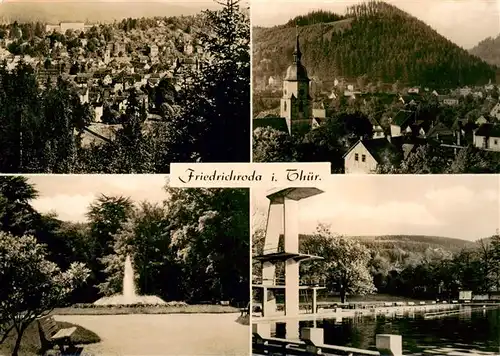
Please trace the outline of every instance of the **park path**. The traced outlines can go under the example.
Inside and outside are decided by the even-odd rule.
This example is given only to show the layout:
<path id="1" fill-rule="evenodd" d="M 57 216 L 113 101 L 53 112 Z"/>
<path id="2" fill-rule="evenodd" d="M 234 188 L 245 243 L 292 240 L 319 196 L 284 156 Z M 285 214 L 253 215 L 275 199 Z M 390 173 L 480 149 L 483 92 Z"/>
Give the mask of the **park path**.
<path id="1" fill-rule="evenodd" d="M 154 315 L 142 314 L 116 315 L 73 315 L 55 316 L 56 320 L 68 322 L 79 325 L 98 334 L 102 341 L 98 344 L 86 345 L 82 354 L 88 356 L 94 355 L 111 356 L 166 355 L 187 356 L 232 355 L 245 356 L 249 355 L 250 336 L 249 327 L 235 322 L 239 314 L 158 314 Z"/>

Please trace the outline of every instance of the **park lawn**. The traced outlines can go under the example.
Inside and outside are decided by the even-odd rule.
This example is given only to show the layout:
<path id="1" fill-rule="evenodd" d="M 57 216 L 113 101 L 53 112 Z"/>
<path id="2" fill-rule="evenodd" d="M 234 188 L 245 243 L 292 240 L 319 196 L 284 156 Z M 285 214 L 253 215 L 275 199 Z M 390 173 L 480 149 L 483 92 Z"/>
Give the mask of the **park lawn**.
<path id="1" fill-rule="evenodd" d="M 32 356 L 36 356 L 40 355 L 41 343 L 37 322 L 35 320 L 24 332 L 19 353 L 21 355 Z M 74 344 L 79 345 L 97 343 L 101 341 L 100 337 L 95 333 L 80 326 L 65 322 L 57 322 L 57 325 L 62 328 L 67 328 L 75 326 L 77 329 L 71 338 Z M 14 347 L 17 335 L 15 331 L 12 331 L 4 342 L 0 346 L 0 355 L 10 355 Z"/>
<path id="2" fill-rule="evenodd" d="M 110 315 L 133 314 L 216 314 L 237 313 L 241 312 L 239 308 L 229 306 L 215 305 L 201 304 L 199 305 L 167 306 L 136 306 L 132 307 L 122 306 L 115 306 L 81 307 L 75 307 L 57 308 L 51 313 L 54 315 Z"/>

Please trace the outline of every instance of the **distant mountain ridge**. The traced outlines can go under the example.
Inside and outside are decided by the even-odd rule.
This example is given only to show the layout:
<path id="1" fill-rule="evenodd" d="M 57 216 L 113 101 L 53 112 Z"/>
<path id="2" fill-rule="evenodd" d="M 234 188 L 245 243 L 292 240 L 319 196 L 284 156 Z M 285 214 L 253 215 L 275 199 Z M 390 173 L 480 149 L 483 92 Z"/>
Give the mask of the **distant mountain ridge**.
<path id="1" fill-rule="evenodd" d="M 364 235 L 366 236 L 346 236 L 346 238 L 351 238 L 359 240 L 363 244 L 370 246 L 398 247 L 405 249 L 407 248 L 411 250 L 415 249 L 423 251 L 428 248 L 440 248 L 452 252 L 456 252 L 462 249 L 476 246 L 477 242 L 454 238 L 436 236 L 418 235 L 376 235 L 370 236 Z M 299 239 L 307 239 L 309 235 L 305 234 L 301 234 Z"/>
<path id="2" fill-rule="evenodd" d="M 480 42 L 474 47 L 470 49 L 470 53 L 482 59 L 488 63 L 493 65 L 500 66 L 500 34 L 495 38 L 489 37 Z"/>
<path id="3" fill-rule="evenodd" d="M 359 240 L 363 243 L 372 244 L 388 244 L 413 246 L 416 245 L 426 245 L 432 248 L 442 248 L 454 252 L 466 248 L 472 247 L 476 245 L 476 241 L 471 241 L 454 238 L 436 236 L 416 235 L 382 235 L 378 236 L 351 236 Z"/>
<path id="4" fill-rule="evenodd" d="M 108 23 L 121 20 L 125 18 L 134 18 L 164 16 L 187 16 L 196 14 L 205 9 L 201 6 L 197 8 L 190 6 L 183 6 L 182 3 L 144 2 L 137 1 L 137 2 L 31 2 L 10 2 L 0 3 L 0 23 L 10 23 L 15 21 L 22 22 L 38 22 L 54 24 L 64 22 Z M 206 9 L 215 9 L 220 8 L 220 5 L 207 3 Z"/>
<path id="5" fill-rule="evenodd" d="M 483 84 L 496 79 L 496 69 L 450 41 L 423 22 L 392 5 L 377 0 L 350 7 L 344 16 L 314 12 L 291 20 L 286 24 L 269 28 L 255 27 L 253 33 L 253 65 L 255 78 L 261 80 L 271 76 L 282 77 L 292 60 L 292 54 L 295 41 L 295 27 L 290 25 L 296 22 L 299 26 L 303 62 L 307 69 L 310 77 L 316 77 L 325 82 L 330 82 L 339 77 L 353 79 L 365 75 L 368 82 L 378 82 L 393 83 L 397 81 L 410 85 L 422 85 L 436 87 L 454 87 L 465 85 Z M 330 18 L 341 20 L 326 23 Z"/>

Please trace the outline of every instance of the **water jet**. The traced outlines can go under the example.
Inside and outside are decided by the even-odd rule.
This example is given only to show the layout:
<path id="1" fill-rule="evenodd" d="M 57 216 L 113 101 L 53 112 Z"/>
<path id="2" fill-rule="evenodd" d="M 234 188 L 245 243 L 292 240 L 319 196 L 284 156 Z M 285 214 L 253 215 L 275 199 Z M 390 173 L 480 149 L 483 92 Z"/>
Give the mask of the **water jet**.
<path id="1" fill-rule="evenodd" d="M 94 304 L 95 305 L 103 306 L 120 305 L 164 305 L 167 303 L 157 296 L 145 295 L 137 295 L 134 276 L 134 271 L 131 260 L 129 255 L 127 255 L 124 265 L 124 272 L 122 294 L 115 295 L 98 299 Z"/>

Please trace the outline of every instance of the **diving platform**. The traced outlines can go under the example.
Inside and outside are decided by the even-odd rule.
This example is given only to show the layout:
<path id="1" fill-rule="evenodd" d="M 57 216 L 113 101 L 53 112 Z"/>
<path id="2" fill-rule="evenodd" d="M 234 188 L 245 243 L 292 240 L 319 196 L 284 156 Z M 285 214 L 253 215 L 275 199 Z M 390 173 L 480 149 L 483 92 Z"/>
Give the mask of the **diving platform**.
<path id="1" fill-rule="evenodd" d="M 259 291 L 262 308 L 262 317 L 274 315 L 277 309 L 276 297 L 275 295 L 278 290 L 284 290 L 284 314 L 288 317 L 297 317 L 299 313 L 299 290 L 312 290 L 312 310 L 316 310 L 317 290 L 325 288 L 315 285 L 300 285 L 300 275 L 299 264 L 304 261 L 319 260 L 323 259 L 322 257 L 299 252 L 299 201 L 323 193 L 319 188 L 286 188 L 274 191 L 267 195 L 269 206 L 265 237 L 263 250 L 263 254 L 252 258 L 262 264 L 262 283 L 252 283 L 252 289 Z M 277 263 L 284 263 L 284 283 L 277 284 L 276 267 Z M 283 237 L 282 249 L 280 245 L 280 237 Z"/>
<path id="2" fill-rule="evenodd" d="M 267 195 L 267 197 L 271 202 L 271 204 L 276 203 L 282 202 L 285 198 L 292 200 L 297 201 L 321 194 L 324 192 L 317 188 L 289 188 L 277 190 Z"/>
<path id="3" fill-rule="evenodd" d="M 265 289 L 263 288 L 270 289 L 286 289 L 286 285 L 280 285 L 272 284 L 268 285 L 262 284 L 252 284 L 252 288 L 261 289 Z M 319 290 L 326 289 L 326 287 L 312 286 L 308 286 L 302 285 L 304 286 L 298 286 L 299 291 L 300 290 Z"/>

